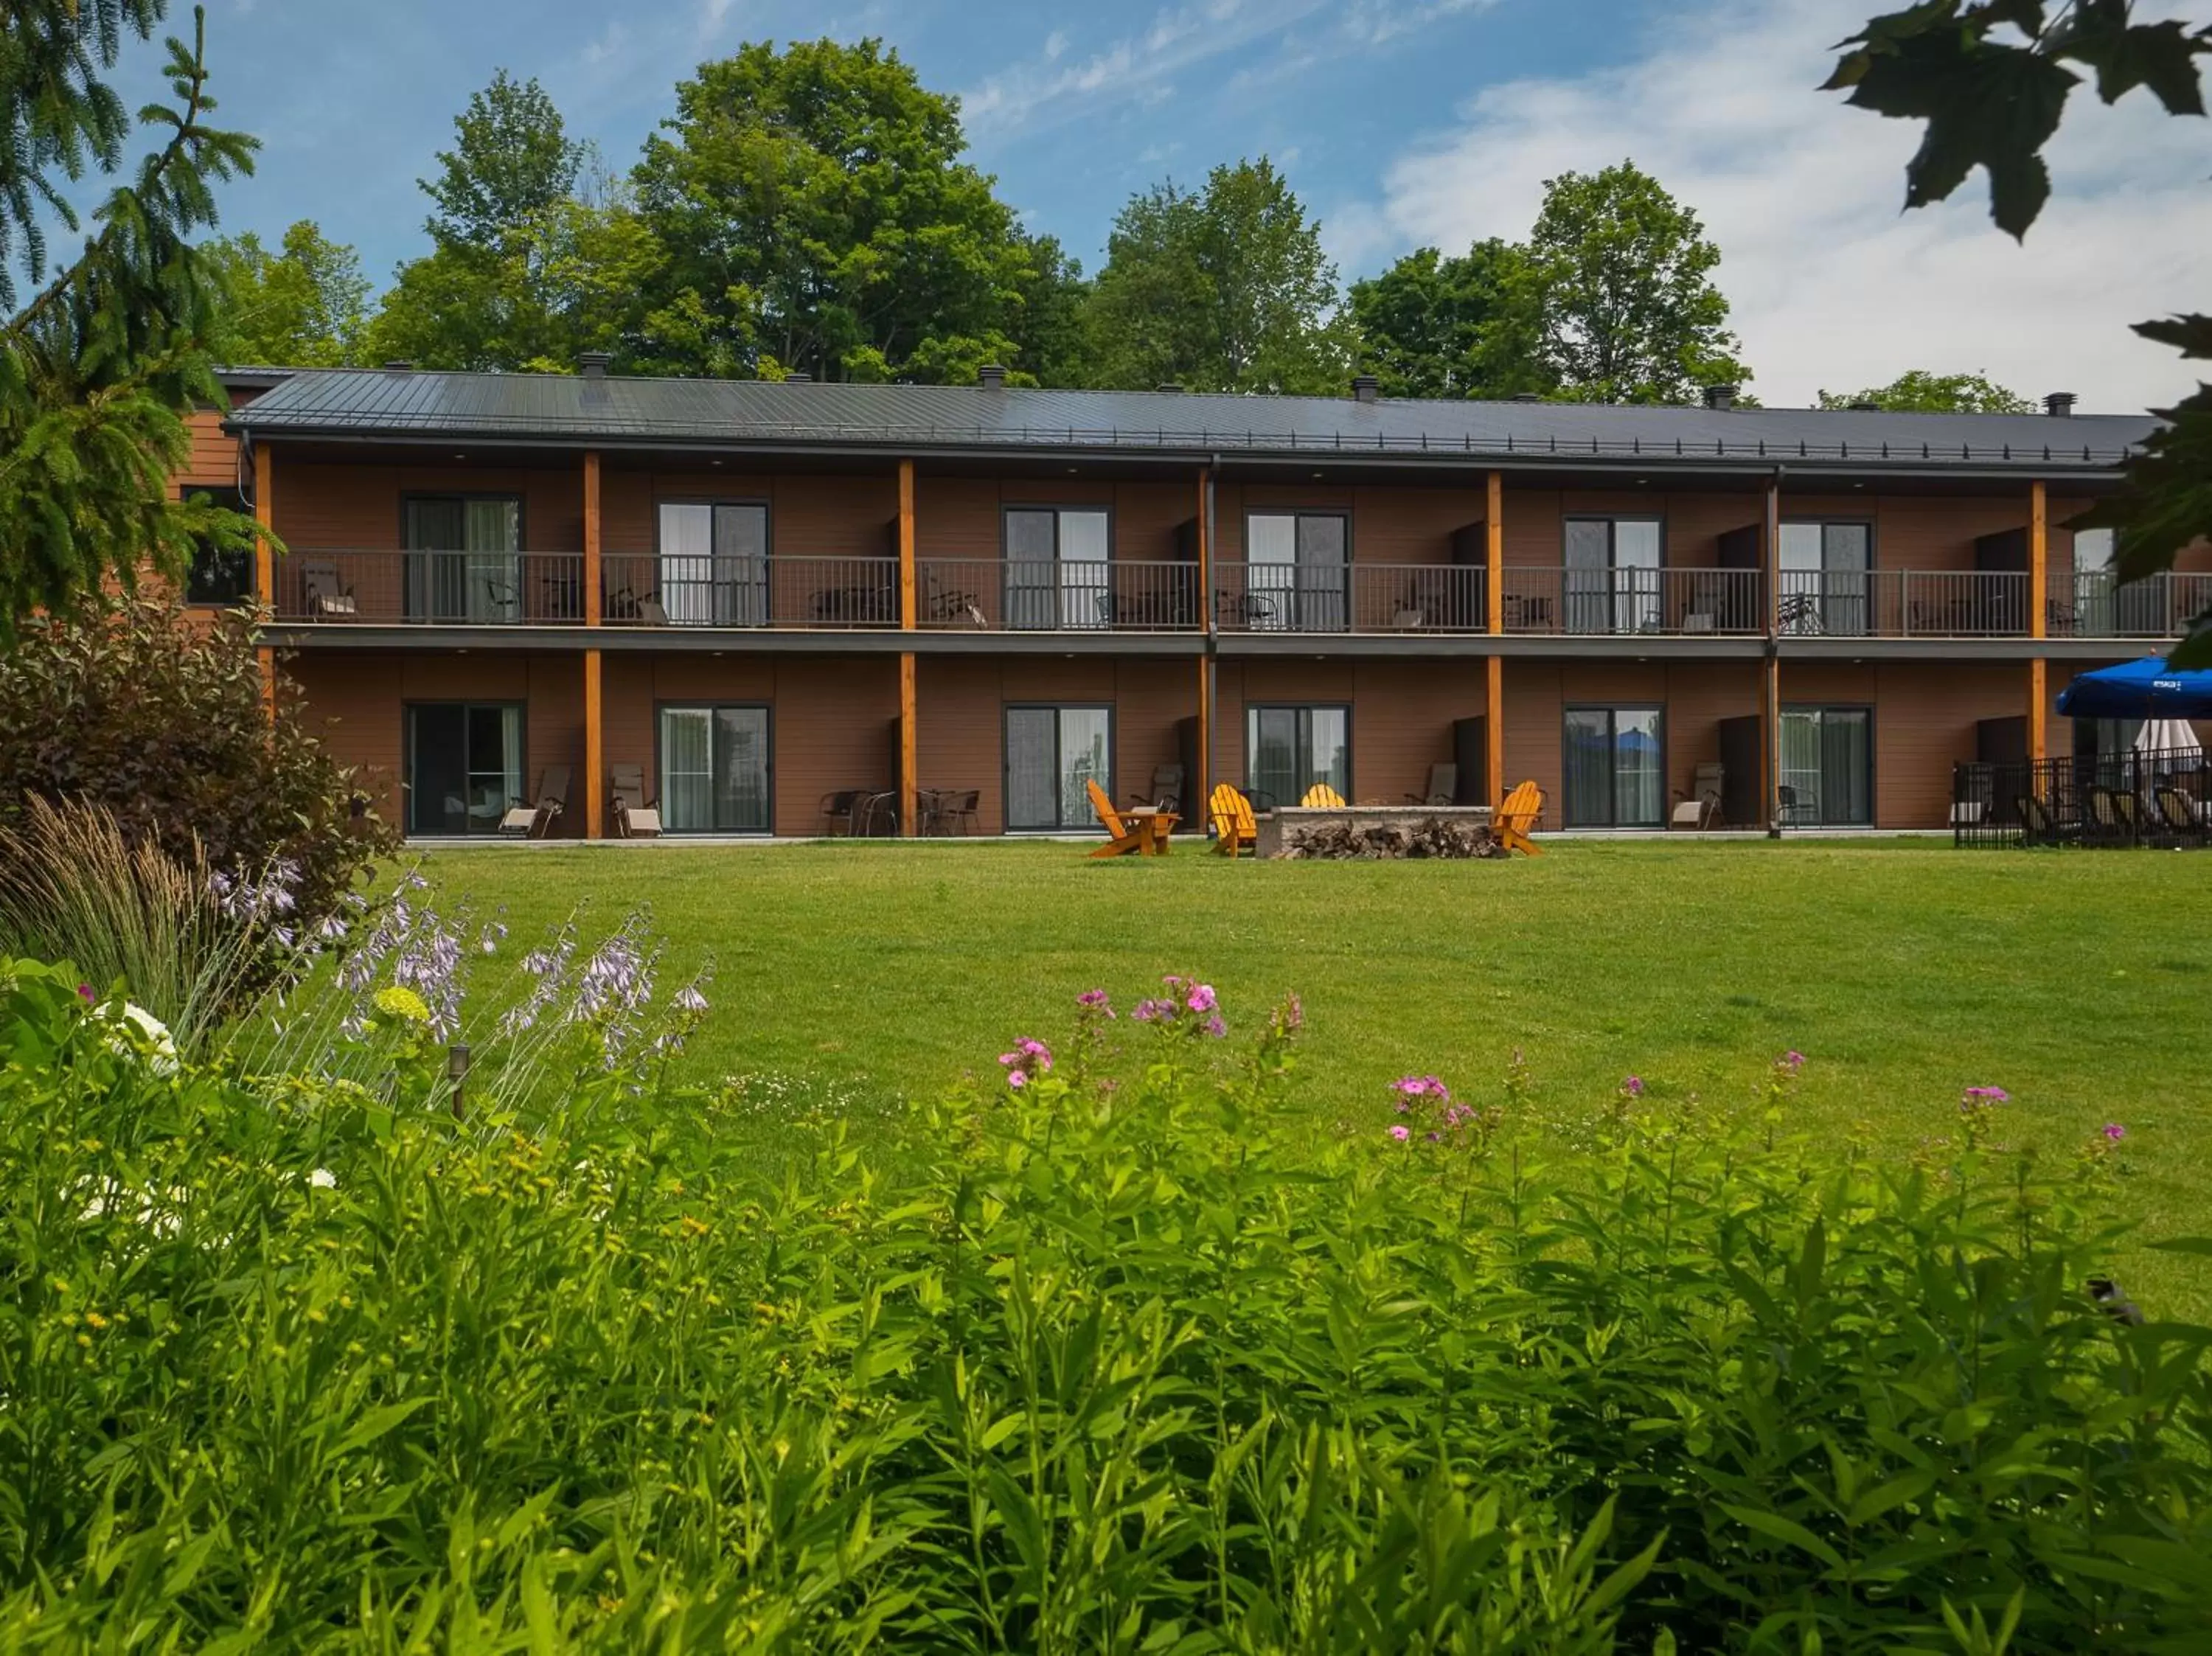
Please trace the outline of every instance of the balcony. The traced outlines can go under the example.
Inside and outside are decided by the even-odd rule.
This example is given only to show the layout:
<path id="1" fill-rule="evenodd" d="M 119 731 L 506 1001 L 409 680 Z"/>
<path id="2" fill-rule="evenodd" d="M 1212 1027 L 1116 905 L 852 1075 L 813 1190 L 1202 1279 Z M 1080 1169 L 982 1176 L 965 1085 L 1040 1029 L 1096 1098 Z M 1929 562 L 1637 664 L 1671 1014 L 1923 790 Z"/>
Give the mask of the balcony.
<path id="1" fill-rule="evenodd" d="M 1776 622 L 1783 637 L 1866 637 L 1888 639 L 2024 638 L 2030 635 L 2031 577 L 2018 571 L 1782 571 Z M 2163 573 L 2123 585 L 2115 585 L 2109 571 L 2052 578 L 2046 598 L 2046 635 L 2056 638 L 2165 639 L 2185 631 L 2191 618 L 2212 604 L 2212 574 Z"/>
<path id="2" fill-rule="evenodd" d="M 1759 570 L 1713 567 L 1668 568 L 1633 567 L 1508 567 L 1504 571 L 1503 630 L 1510 634 L 1624 634 L 1651 636 L 1762 635 L 1765 629 Z"/>
<path id="3" fill-rule="evenodd" d="M 1217 628 L 1222 632 L 1316 634 L 1480 634 L 1486 630 L 1483 569 L 1478 566 L 1441 564 L 1405 565 L 1381 564 L 1305 565 L 1276 562 L 1220 562 L 1214 565 L 1213 610 Z"/>
<path id="4" fill-rule="evenodd" d="M 2054 637 L 2165 640 L 2186 633 L 2195 617 L 2212 609 L 2212 573 L 2163 572 L 2123 585 L 2109 569 L 2076 573 L 2069 582 L 2063 575 L 2052 578 L 2048 610 L 2048 633 Z"/>
<path id="5" fill-rule="evenodd" d="M 917 567 L 918 628 L 997 631 L 1085 631 L 1196 632 L 1203 628 L 1197 566 L 1187 561 L 994 559 L 920 559 Z"/>

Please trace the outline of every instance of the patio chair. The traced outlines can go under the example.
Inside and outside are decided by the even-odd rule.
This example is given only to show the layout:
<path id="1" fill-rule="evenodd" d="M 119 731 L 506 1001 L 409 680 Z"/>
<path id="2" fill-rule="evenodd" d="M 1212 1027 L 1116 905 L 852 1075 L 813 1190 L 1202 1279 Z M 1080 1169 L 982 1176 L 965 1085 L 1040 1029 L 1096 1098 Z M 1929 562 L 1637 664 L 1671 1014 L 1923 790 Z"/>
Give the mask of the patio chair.
<path id="1" fill-rule="evenodd" d="M 1327 782 L 1317 782 L 1307 790 L 1300 801 L 1302 808 L 1338 810 L 1345 808 L 1346 802 L 1342 795 Z"/>
<path id="2" fill-rule="evenodd" d="M 1405 800 L 1407 804 L 1447 808 L 1456 803 L 1459 769 L 1455 763 L 1432 764 L 1430 768 L 1426 790 L 1421 794 L 1406 794 Z"/>
<path id="3" fill-rule="evenodd" d="M 304 561 L 300 564 L 304 616 L 310 620 L 354 620 L 359 616 L 358 602 L 353 587 L 343 583 L 334 561 Z"/>
<path id="4" fill-rule="evenodd" d="M 879 834 L 885 837 L 895 837 L 898 833 L 900 797 L 897 790 L 866 792 L 854 800 L 852 834 L 857 836 L 873 837 Z"/>
<path id="5" fill-rule="evenodd" d="M 538 800 L 534 806 L 519 800 L 513 803 L 502 817 L 498 831 L 503 835 L 536 839 L 546 838 L 552 823 L 564 810 L 572 773 L 568 766 L 549 767 L 542 773 Z"/>
<path id="6" fill-rule="evenodd" d="M 623 764 L 610 766 L 614 823 L 619 838 L 641 838 L 659 837 L 662 832 L 661 815 L 655 802 L 647 797 L 641 765 Z"/>
<path id="7" fill-rule="evenodd" d="M 1172 812 L 1180 812 L 1185 779 L 1184 767 L 1180 764 L 1164 764 L 1155 767 L 1150 788 L 1145 794 L 1127 803 Z"/>
<path id="8" fill-rule="evenodd" d="M 1518 851 L 1531 857 L 1543 854 L 1542 849 L 1528 836 L 1541 817 L 1544 802 L 1543 792 L 1533 780 L 1525 780 L 1510 792 L 1493 814 L 1491 825 L 1493 837 L 1509 851 Z"/>
<path id="9" fill-rule="evenodd" d="M 2205 837 L 2208 827 L 2204 803 L 2192 798 L 2178 786 L 2167 781 L 2155 788 L 2154 798 L 2158 813 L 2169 830 L 2179 837 L 2197 839 Z"/>
<path id="10" fill-rule="evenodd" d="M 1215 786 L 1209 799 L 1209 813 L 1217 840 L 1215 852 L 1235 858 L 1242 851 L 1253 849 L 1256 841 L 1256 825 L 1251 801 L 1231 783 L 1224 782 Z"/>
<path id="11" fill-rule="evenodd" d="M 818 815 L 822 822 L 824 837 L 850 836 L 854 829 L 854 810 L 856 804 L 865 796 L 863 790 L 842 790 L 823 794 L 818 806 Z"/>
<path id="12" fill-rule="evenodd" d="M 1692 794 L 1679 793 L 1669 820 L 1668 828 L 1706 831 L 1717 826 L 1720 810 L 1720 798 L 1717 792 L 1704 792 Z"/>
<path id="13" fill-rule="evenodd" d="M 934 816 L 939 832 L 948 835 L 957 832 L 963 838 L 975 830 L 980 806 L 980 789 L 939 791 L 936 796 Z"/>
<path id="14" fill-rule="evenodd" d="M 2087 790 L 2088 823 L 2093 837 L 2101 840 L 2124 840 L 2136 837 L 2138 822 L 2134 795 L 2097 784 Z"/>
<path id="15" fill-rule="evenodd" d="M 1107 858 L 1132 854 L 1155 855 L 1164 850 L 1151 820 L 1126 821 L 1116 810 L 1108 794 L 1095 778 L 1086 781 L 1086 792 L 1092 808 L 1110 836 L 1107 844 L 1088 853 L 1092 859 Z"/>

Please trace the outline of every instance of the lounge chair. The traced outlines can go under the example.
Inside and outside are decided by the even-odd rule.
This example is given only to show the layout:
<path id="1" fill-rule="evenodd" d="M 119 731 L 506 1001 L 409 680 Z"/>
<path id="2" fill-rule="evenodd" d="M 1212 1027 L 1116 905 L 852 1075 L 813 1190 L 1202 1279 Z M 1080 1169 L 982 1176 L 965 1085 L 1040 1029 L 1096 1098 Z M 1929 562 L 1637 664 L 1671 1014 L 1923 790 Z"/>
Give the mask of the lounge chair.
<path id="1" fill-rule="evenodd" d="M 1301 799 L 1301 807 L 1308 809 L 1344 809 L 1346 804 L 1343 796 L 1327 782 L 1318 782 L 1310 787 Z"/>
<path id="2" fill-rule="evenodd" d="M 1180 764 L 1164 764 L 1156 767 L 1152 774 L 1151 787 L 1146 794 L 1128 803 L 1171 812 L 1180 812 L 1185 775 L 1184 767 Z"/>
<path id="3" fill-rule="evenodd" d="M 548 767 L 542 774 L 538 800 L 534 806 L 518 800 L 504 813 L 498 831 L 503 835 L 538 839 L 546 837 L 553 822 L 564 810 L 572 773 L 568 766 Z"/>
<path id="4" fill-rule="evenodd" d="M 1408 794 L 1405 796 L 1406 803 L 1436 807 L 1449 807 L 1456 803 L 1458 779 L 1458 766 L 1453 762 L 1431 765 L 1426 791 L 1420 795 Z"/>
<path id="5" fill-rule="evenodd" d="M 1693 796 L 1686 795 L 1679 796 L 1669 819 L 1669 828 L 1705 832 L 1715 825 L 1719 816 L 1720 801 L 1717 793 L 1706 792 Z"/>
<path id="6" fill-rule="evenodd" d="M 1217 839 L 1216 852 L 1235 858 L 1241 851 L 1254 849 L 1256 840 L 1256 824 L 1250 799 L 1231 784 L 1224 782 L 1217 786 L 1209 798 L 1209 813 Z"/>
<path id="7" fill-rule="evenodd" d="M 2171 833 L 2187 838 L 2201 838 L 2206 834 L 2208 825 L 2204 804 L 2192 798 L 2177 785 L 2168 782 L 2159 785 L 2154 791 L 2154 800 L 2159 815 Z"/>
<path id="8" fill-rule="evenodd" d="M 1531 857 L 1543 854 L 1541 849 L 1528 836 L 1541 816 L 1545 795 L 1533 780 L 1526 780 L 1510 791 L 1492 816 L 1491 825 L 1493 836 L 1508 850 L 1517 850 Z"/>
<path id="9" fill-rule="evenodd" d="M 2087 797 L 2090 827 L 2095 838 L 2122 840 L 2135 839 L 2139 832 L 2139 819 L 2134 794 L 2100 785 L 2089 787 Z"/>
<path id="10" fill-rule="evenodd" d="M 343 583 L 335 561 L 302 561 L 300 568 L 303 599 L 302 609 L 307 620 L 354 620 L 358 618 L 358 603 L 354 589 Z"/>
<path id="11" fill-rule="evenodd" d="M 635 763 L 610 766 L 614 822 L 618 838 L 659 837 L 662 832 L 661 815 L 655 803 L 646 796 L 642 767 Z"/>
<path id="12" fill-rule="evenodd" d="M 1132 854 L 1157 855 L 1165 853 L 1165 832 L 1176 820 L 1173 816 L 1158 814 L 1147 818 L 1124 819 L 1104 790 L 1094 778 L 1086 783 L 1086 792 L 1093 810 L 1110 836 L 1107 844 L 1089 853 L 1092 858 L 1107 858 Z"/>

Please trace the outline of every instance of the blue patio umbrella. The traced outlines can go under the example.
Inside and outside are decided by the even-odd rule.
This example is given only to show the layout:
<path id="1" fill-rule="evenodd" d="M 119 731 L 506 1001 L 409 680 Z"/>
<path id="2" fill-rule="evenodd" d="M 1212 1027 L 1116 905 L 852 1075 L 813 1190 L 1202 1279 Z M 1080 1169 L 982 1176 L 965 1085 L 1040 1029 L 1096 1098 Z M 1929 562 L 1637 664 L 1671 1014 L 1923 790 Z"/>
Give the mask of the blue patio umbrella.
<path id="1" fill-rule="evenodd" d="M 2212 718 L 2212 670 L 2169 670 L 2163 658 L 2147 658 L 2077 676 L 2057 699 L 2057 711 L 2068 716 L 2087 718 L 2182 719 Z"/>

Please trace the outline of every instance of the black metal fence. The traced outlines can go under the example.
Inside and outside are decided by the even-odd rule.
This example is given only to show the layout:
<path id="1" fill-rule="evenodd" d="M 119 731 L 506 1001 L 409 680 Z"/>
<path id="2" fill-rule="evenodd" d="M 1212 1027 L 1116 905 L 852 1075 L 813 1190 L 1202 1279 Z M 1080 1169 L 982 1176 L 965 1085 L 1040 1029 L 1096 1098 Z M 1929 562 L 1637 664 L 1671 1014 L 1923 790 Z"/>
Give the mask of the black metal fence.
<path id="1" fill-rule="evenodd" d="M 2199 749 L 2116 753 L 2008 762 L 1966 762 L 1954 765 L 1951 816 L 1955 844 L 1963 846 L 2049 846 L 2202 847 L 2212 838 L 2212 773 Z"/>

